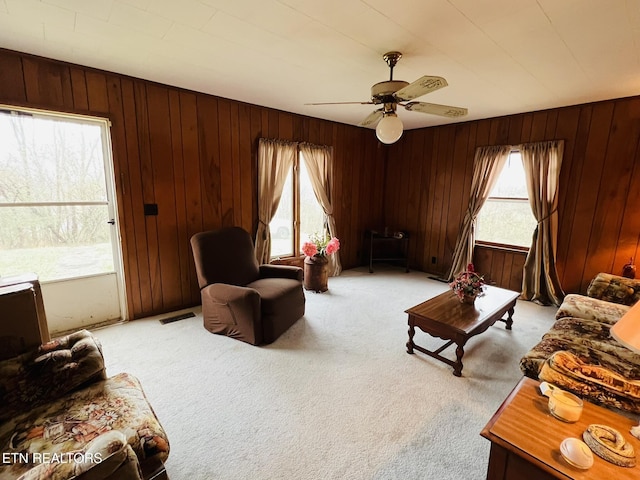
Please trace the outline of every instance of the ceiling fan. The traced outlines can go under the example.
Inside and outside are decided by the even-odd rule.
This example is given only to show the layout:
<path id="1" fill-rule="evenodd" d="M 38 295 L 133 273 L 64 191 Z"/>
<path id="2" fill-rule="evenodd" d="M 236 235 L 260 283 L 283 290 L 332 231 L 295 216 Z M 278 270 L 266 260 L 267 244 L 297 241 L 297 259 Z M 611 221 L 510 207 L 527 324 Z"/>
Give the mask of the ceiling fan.
<path id="1" fill-rule="evenodd" d="M 405 81 L 393 79 L 393 70 L 398 61 L 403 56 L 400 52 L 392 51 L 384 54 L 383 58 L 390 68 L 390 80 L 374 84 L 371 88 L 371 100 L 367 102 L 344 102 L 322 103 L 310 103 L 306 105 L 366 104 L 382 105 L 382 107 L 374 111 L 359 124 L 366 127 L 372 126 L 377 123 L 376 132 L 378 139 L 385 144 L 391 144 L 398 140 L 403 132 L 403 125 L 396 113 L 397 105 L 403 106 L 406 110 L 454 118 L 466 115 L 469 111 L 465 108 L 413 101 L 412 100 L 449 85 L 444 78 L 437 76 L 424 76 L 411 83 Z"/>

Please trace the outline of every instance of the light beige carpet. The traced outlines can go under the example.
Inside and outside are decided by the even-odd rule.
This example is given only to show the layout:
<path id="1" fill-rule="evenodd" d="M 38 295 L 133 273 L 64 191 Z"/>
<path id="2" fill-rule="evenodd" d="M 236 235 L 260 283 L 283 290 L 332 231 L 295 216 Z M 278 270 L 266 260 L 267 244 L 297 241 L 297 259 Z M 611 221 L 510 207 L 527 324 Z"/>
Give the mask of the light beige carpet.
<path id="1" fill-rule="evenodd" d="M 172 449 L 166 466 L 171 480 L 214 479 L 480 479 L 485 477 L 490 443 L 479 433 L 521 376 L 518 360 L 551 326 L 556 309 L 521 301 L 516 306 L 513 330 L 508 332 L 501 321 L 467 343 L 462 378 L 453 377 L 451 367 L 417 352 L 414 356 L 406 353 L 407 319 L 404 310 L 449 288 L 419 272 L 406 273 L 402 270 L 380 264 L 372 275 L 365 269 L 350 270 L 329 280 L 329 291 L 321 294 L 306 292 L 307 314 L 279 339 L 267 347 L 255 347 L 205 331 L 200 316 L 162 325 L 156 317 L 96 330 L 104 348 L 109 375 L 124 371 L 137 375 L 169 436 Z M 432 348 L 439 342 L 418 331 L 415 342 Z M 454 347 L 444 352 L 454 358 Z"/>

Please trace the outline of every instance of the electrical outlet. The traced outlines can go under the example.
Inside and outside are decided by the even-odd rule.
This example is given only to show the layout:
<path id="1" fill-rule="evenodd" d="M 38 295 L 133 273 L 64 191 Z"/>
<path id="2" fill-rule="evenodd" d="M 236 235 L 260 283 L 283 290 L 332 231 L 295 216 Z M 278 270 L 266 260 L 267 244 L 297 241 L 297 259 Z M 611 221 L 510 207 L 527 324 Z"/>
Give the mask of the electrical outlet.
<path id="1" fill-rule="evenodd" d="M 436 264 L 437 262 L 437 258 L 434 256 L 432 256 L 431 261 L 432 264 Z"/>

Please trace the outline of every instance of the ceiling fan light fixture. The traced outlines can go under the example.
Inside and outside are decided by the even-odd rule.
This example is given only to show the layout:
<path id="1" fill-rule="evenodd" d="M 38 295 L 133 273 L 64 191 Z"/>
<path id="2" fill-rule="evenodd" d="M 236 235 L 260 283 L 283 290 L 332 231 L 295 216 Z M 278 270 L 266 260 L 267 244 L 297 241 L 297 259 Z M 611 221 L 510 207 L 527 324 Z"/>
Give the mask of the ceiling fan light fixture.
<path id="1" fill-rule="evenodd" d="M 385 113 L 383 117 L 377 125 L 376 130 L 376 136 L 383 144 L 392 144 L 399 140 L 403 133 L 403 124 L 401 120 L 394 111 L 389 113 Z"/>
<path id="2" fill-rule="evenodd" d="M 442 77 L 430 75 L 424 75 L 411 83 L 401 80 L 393 80 L 393 70 L 402 54 L 396 51 L 384 53 L 383 58 L 388 65 L 390 70 L 389 80 L 374 84 L 371 88 L 371 99 L 366 102 L 347 102 L 313 103 L 305 105 L 330 105 L 359 104 L 384 105 L 369 114 L 358 126 L 371 127 L 377 123 L 376 133 L 379 141 L 385 144 L 392 144 L 399 140 L 403 133 L 403 123 L 395 114 L 398 104 L 407 110 L 451 118 L 457 118 L 468 114 L 468 110 L 464 108 L 416 101 L 411 101 L 417 98 L 447 86 L 447 81 Z"/>

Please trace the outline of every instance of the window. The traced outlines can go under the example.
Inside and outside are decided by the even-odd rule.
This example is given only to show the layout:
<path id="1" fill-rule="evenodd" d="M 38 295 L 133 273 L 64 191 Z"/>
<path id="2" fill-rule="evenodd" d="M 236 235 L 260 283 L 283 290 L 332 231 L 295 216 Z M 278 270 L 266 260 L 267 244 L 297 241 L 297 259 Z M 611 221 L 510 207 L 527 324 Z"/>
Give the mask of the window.
<path id="1" fill-rule="evenodd" d="M 533 232 L 537 224 L 529 203 L 525 174 L 520 151 L 512 151 L 489 197 L 479 213 L 476 224 L 476 242 L 481 243 L 496 244 L 510 247 L 529 248 L 531 244 Z"/>
<path id="2" fill-rule="evenodd" d="M 1 109 L 0 114 L 0 224 L 0 274 L 5 275 L 36 272 L 42 282 L 114 272 L 114 257 L 109 219 L 113 218 L 107 189 L 106 165 L 108 133 L 105 120 Z"/>
<path id="3" fill-rule="evenodd" d="M 300 254 L 302 244 L 309 239 L 310 235 L 317 233 L 322 234 L 325 230 L 325 216 L 322 208 L 316 199 L 303 157 L 303 153 L 299 152 L 296 160 L 287 177 L 277 212 L 270 223 L 271 239 L 271 258 L 295 256 Z"/>

